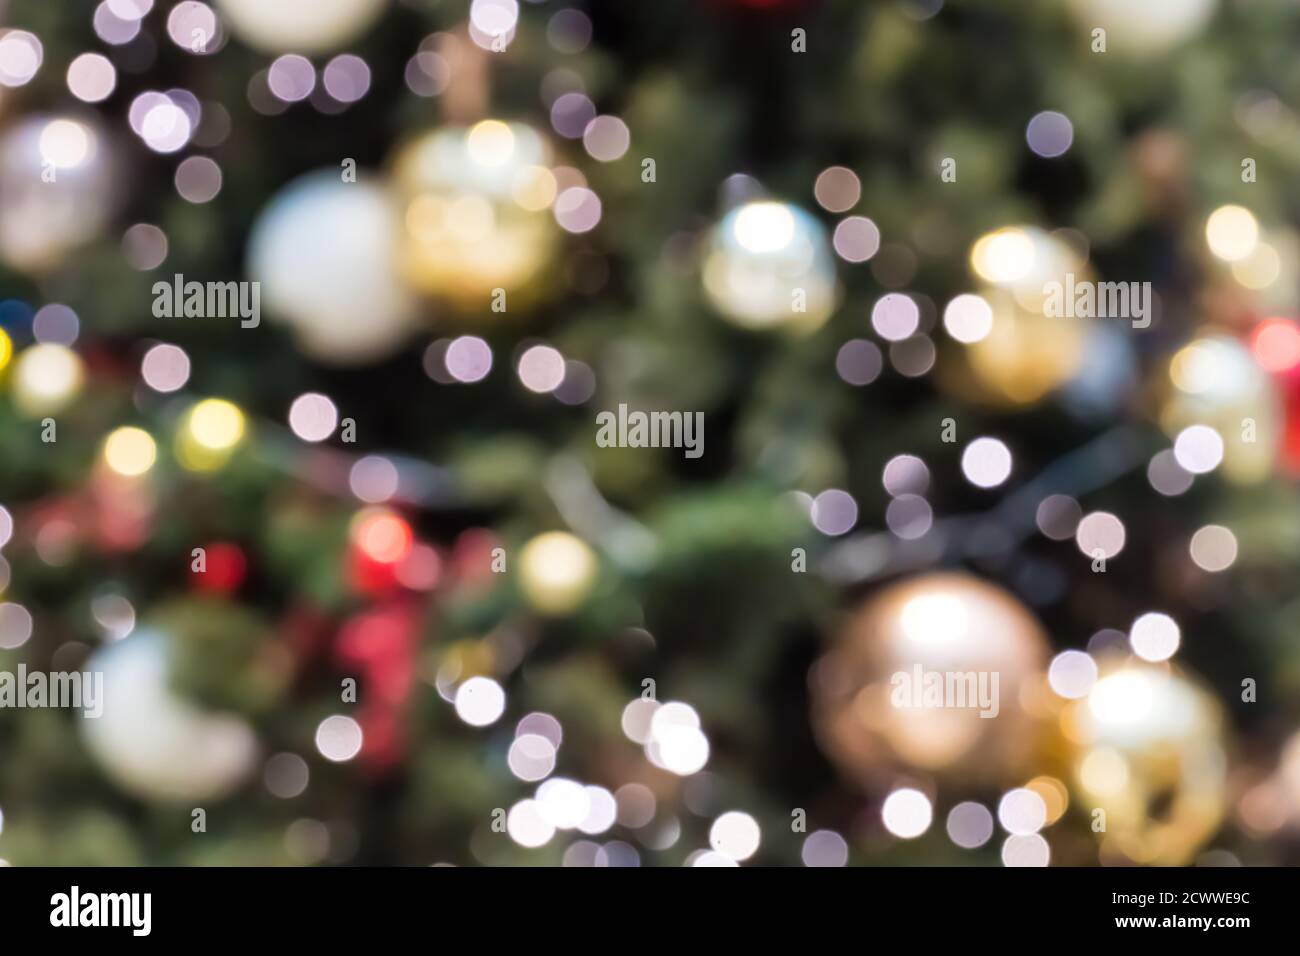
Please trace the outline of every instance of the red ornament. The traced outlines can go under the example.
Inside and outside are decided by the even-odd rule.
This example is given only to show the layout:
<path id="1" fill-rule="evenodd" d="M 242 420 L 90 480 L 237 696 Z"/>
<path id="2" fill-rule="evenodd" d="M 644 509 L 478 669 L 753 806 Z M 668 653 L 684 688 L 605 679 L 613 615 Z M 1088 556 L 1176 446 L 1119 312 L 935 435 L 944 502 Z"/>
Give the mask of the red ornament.
<path id="1" fill-rule="evenodd" d="M 364 733 L 360 758 L 375 772 L 382 773 L 396 765 L 405 753 L 404 713 L 414 679 L 420 617 L 419 607 L 407 600 L 361 613 L 349 619 L 340 630 L 335 647 L 336 664 L 360 677 L 357 719 Z"/>
<path id="2" fill-rule="evenodd" d="M 242 551 L 237 545 L 227 542 L 212 542 L 203 546 L 204 554 L 203 570 L 197 571 L 191 565 L 191 578 L 196 589 L 209 593 L 226 594 L 236 591 L 245 579 L 247 563 Z"/>

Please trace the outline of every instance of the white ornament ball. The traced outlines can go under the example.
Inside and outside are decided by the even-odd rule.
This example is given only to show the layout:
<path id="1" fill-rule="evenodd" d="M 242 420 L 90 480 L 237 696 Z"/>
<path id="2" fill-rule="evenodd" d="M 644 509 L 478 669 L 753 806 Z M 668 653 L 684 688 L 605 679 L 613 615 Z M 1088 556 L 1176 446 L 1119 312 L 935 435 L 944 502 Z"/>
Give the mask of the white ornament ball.
<path id="1" fill-rule="evenodd" d="M 38 115 L 26 118 L 6 131 L 0 141 L 0 257 L 21 270 L 39 271 L 58 265 L 68 251 L 98 236 L 113 209 L 114 160 L 107 135 L 93 119 Z"/>
<path id="2" fill-rule="evenodd" d="M 285 319 L 292 327 L 303 351 L 316 358 L 336 365 L 374 361 L 399 348 L 413 328 L 414 304 L 395 273 L 395 245 L 399 225 L 394 207 L 384 188 L 368 181 L 342 182 L 338 171 L 330 169 L 307 174 L 284 187 L 261 212 L 253 228 L 248 257 L 248 276 L 261 283 L 261 306 L 273 317 Z"/>
<path id="3" fill-rule="evenodd" d="M 250 46 L 267 53 L 292 52 L 311 54 L 337 49 L 356 38 L 376 20 L 385 5 L 385 0 L 216 0 L 221 13 L 236 34 Z"/>
<path id="4" fill-rule="evenodd" d="M 1144 3 L 1133 0 L 1071 0 L 1078 23 L 1090 32 L 1098 28 L 1105 29 L 1107 47 L 1136 54 L 1151 54 L 1163 52 L 1189 39 L 1205 27 L 1216 11 L 1217 0 L 1160 0 L 1154 3 Z"/>
<path id="5" fill-rule="evenodd" d="M 169 688 L 165 640 L 156 633 L 140 632 L 96 651 L 87 664 L 87 671 L 102 674 L 102 712 L 96 717 L 84 711 L 80 729 L 89 750 L 116 783 L 141 798 L 180 801 L 218 798 L 236 787 L 256 764 L 258 745 L 252 728 L 239 717 L 204 712 L 174 695 Z"/>
<path id="6" fill-rule="evenodd" d="M 839 290 L 826 232 L 819 220 L 792 204 L 772 201 L 759 201 L 743 204 L 727 214 L 712 231 L 703 266 L 704 289 L 715 307 L 728 319 L 751 330 L 784 327 L 810 331 L 823 324 L 837 305 Z"/>

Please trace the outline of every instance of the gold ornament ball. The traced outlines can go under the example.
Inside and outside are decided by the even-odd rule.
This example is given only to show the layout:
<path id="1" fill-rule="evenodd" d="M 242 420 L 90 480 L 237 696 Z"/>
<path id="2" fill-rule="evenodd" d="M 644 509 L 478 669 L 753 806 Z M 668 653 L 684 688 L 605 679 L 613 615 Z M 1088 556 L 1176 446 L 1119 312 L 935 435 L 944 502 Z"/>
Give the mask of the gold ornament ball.
<path id="1" fill-rule="evenodd" d="M 887 769 L 909 768 L 961 779 L 999 783 L 1022 769 L 1039 746 L 1043 724 L 1023 707 L 1023 698 L 1044 666 L 1049 642 L 1037 620 L 1019 600 L 1003 589 L 966 573 L 929 573 L 887 587 L 856 611 L 833 646 L 813 668 L 813 725 L 823 750 L 845 775 L 869 786 Z"/>
<path id="2" fill-rule="evenodd" d="M 378 17 L 386 5 L 385 0 L 216 0 L 225 21 L 242 41 L 258 50 L 268 53 L 293 52 L 305 54 L 321 53 L 336 49 L 359 37 Z"/>
<path id="3" fill-rule="evenodd" d="M 1061 734 L 1076 748 L 1069 760 L 1081 807 L 1096 830 L 1104 822 L 1105 831 L 1099 831 L 1103 861 L 1172 866 L 1186 864 L 1219 827 L 1226 806 L 1226 757 L 1223 747 L 1223 718 L 1215 698 L 1174 668 L 1133 659 L 1102 661 L 1099 677 L 1087 696 L 1072 702 L 1061 714 Z"/>
<path id="4" fill-rule="evenodd" d="M 748 202 L 729 212 L 711 231 L 701 273 L 705 292 L 717 311 L 734 324 L 751 329 L 785 328 L 808 332 L 821 326 L 837 306 L 840 292 L 825 227 L 813 216 L 793 204 L 771 201 Z"/>
<path id="5" fill-rule="evenodd" d="M 595 582 L 598 566 L 595 554 L 583 540 L 569 533 L 556 531 L 541 534 L 529 540 L 520 553 L 521 587 L 525 596 L 534 609 L 543 614 L 557 616 L 570 613 L 578 608 L 588 597 Z"/>
<path id="6" fill-rule="evenodd" d="M 448 127 L 429 132 L 399 148 L 391 164 L 393 186 L 398 199 L 401 227 L 397 268 L 411 288 L 423 294 L 444 298 L 460 308 L 490 313 L 495 289 L 507 292 L 507 309 L 540 296 L 558 243 L 559 228 L 550 210 L 557 193 L 557 180 L 549 167 L 550 149 L 546 138 L 529 126 L 488 118 L 469 128 Z"/>
<path id="7" fill-rule="evenodd" d="M 1091 324 L 1102 319 L 1048 314 L 1059 305 L 1068 308 L 1069 289 L 1092 278 L 1082 257 L 1059 237 L 1030 226 L 1011 226 L 984 235 L 973 245 L 970 257 L 972 270 L 983 283 L 979 293 L 992 310 L 992 324 L 986 335 L 964 344 L 965 363 L 973 397 L 999 405 L 1016 406 L 1034 404 L 1051 391 L 1071 381 L 1082 366 L 1092 332 Z M 1047 289 L 1059 288 L 1061 294 L 1054 303 Z"/>
<path id="8" fill-rule="evenodd" d="M 1197 338 L 1174 354 L 1169 363 L 1158 420 L 1162 428 L 1172 440 L 1184 429 L 1194 425 L 1211 426 L 1223 441 L 1222 473 L 1230 482 L 1248 484 L 1267 479 L 1272 471 L 1281 438 L 1284 409 L 1271 376 L 1256 361 L 1246 346 L 1230 336 L 1210 334 Z"/>

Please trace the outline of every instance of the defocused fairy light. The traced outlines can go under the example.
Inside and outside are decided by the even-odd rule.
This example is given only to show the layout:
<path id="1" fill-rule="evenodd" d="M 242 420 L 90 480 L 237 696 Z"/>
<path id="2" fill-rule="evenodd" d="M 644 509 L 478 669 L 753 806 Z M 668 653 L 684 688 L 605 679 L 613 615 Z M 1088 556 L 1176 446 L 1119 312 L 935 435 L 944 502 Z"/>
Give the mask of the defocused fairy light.
<path id="1" fill-rule="evenodd" d="M 338 410 L 332 400 L 320 393 L 305 393 L 294 400 L 289 410 L 288 421 L 291 429 L 297 437 L 308 442 L 318 442 L 323 441 L 332 435 L 338 423 Z"/>
<path id="2" fill-rule="evenodd" d="M 1246 259 L 1254 250 L 1259 238 L 1258 223 L 1253 213 L 1243 207 L 1235 205 L 1226 205 L 1218 208 L 1208 217 L 1205 228 L 1206 240 L 1211 252 L 1220 259 L 1230 263 Z"/>
<path id="3" fill-rule="evenodd" d="M 901 454 L 893 457 L 886 464 L 882 472 L 882 484 L 886 492 L 893 497 L 907 494 L 920 495 L 924 494 L 928 488 L 930 479 L 929 469 L 920 458 L 909 454 Z"/>
<path id="4" fill-rule="evenodd" d="M 519 845 L 528 848 L 535 848 L 545 845 L 555 835 L 556 829 L 544 816 L 538 801 L 531 799 L 524 799 L 513 805 L 507 813 L 506 826 L 508 835 Z"/>
<path id="5" fill-rule="evenodd" d="M 993 816 L 987 808 L 978 802 L 967 801 L 958 804 L 951 809 L 946 820 L 946 832 L 954 844 L 965 849 L 974 849 L 984 845 L 992 836 L 994 828 Z"/>
<path id="6" fill-rule="evenodd" d="M 1075 535 L 1076 544 L 1084 554 L 1091 558 L 1099 552 L 1101 557 L 1108 559 L 1113 558 L 1121 552 L 1125 543 L 1126 535 L 1124 526 L 1120 519 L 1111 513 L 1098 511 L 1084 516 L 1079 522 Z"/>
<path id="7" fill-rule="evenodd" d="M 868 339 L 853 339 L 843 344 L 837 352 L 836 361 L 836 371 L 840 378 L 850 385 L 861 386 L 869 384 L 878 378 L 883 368 L 883 358 L 879 347 Z"/>
<path id="8" fill-rule="evenodd" d="M 24 412 L 34 415 L 57 412 L 69 402 L 80 389 L 84 376 L 82 361 L 77 354 L 65 346 L 52 343 L 40 343 L 27 348 L 15 360 L 12 375 L 12 385 L 16 402 Z"/>
<path id="9" fill-rule="evenodd" d="M 602 214 L 602 205 L 598 196 L 592 191 L 584 187 L 576 186 L 564 189 L 557 197 L 553 207 L 553 213 L 557 222 L 565 231 L 576 234 L 588 233 L 599 224 Z"/>
<path id="10" fill-rule="evenodd" d="M 535 796 L 541 816 L 557 829 L 568 830 L 575 829 L 585 820 L 591 809 L 589 792 L 579 782 L 567 778 L 557 777 L 545 781 L 538 788 Z"/>
<path id="11" fill-rule="evenodd" d="M 916 540 L 928 533 L 933 524 L 933 511 L 927 500 L 919 495 L 911 494 L 903 494 L 893 498 L 886 509 L 885 522 L 891 533 L 904 540 Z"/>
<path id="12" fill-rule="evenodd" d="M 847 841 L 838 833 L 832 830 L 818 830 L 809 834 L 803 842 L 800 853 L 802 862 L 808 867 L 842 867 L 847 864 L 849 852 Z"/>
<path id="13" fill-rule="evenodd" d="M 282 799 L 291 799 L 300 795 L 306 790 L 310 779 L 309 767 L 305 760 L 297 754 L 289 753 L 281 753 L 271 756 L 265 765 L 263 779 L 268 791 L 273 795 Z"/>
<path id="14" fill-rule="evenodd" d="M 397 468 L 390 459 L 379 455 L 366 455 L 354 462 L 350 469 L 348 482 L 350 491 L 360 500 L 370 504 L 377 504 L 390 500 L 398 493 L 400 486 L 400 475 Z"/>
<path id="15" fill-rule="evenodd" d="M 1253 331 L 1251 344 L 1255 359 L 1268 371 L 1278 373 L 1290 371 L 1300 364 L 1300 328 L 1294 322 L 1284 319 L 1275 318 L 1265 320 Z"/>
<path id="16" fill-rule="evenodd" d="M 371 560 L 384 564 L 395 564 L 406 558 L 412 548 L 414 537 L 409 524 L 397 514 L 385 508 L 368 508 L 359 513 L 353 520 L 350 536 L 356 547 Z"/>
<path id="17" fill-rule="evenodd" d="M 117 77 L 116 69 L 106 57 L 97 53 L 83 53 L 75 58 L 68 67 L 66 79 L 69 90 L 76 98 L 88 103 L 98 103 L 107 98 L 116 87 Z"/>
<path id="18" fill-rule="evenodd" d="M 454 704 L 457 715 L 466 723 L 478 727 L 487 726 L 497 721 L 504 712 L 506 701 L 505 693 L 500 684 L 490 678 L 478 676 L 470 678 L 457 687 Z"/>
<path id="19" fill-rule="evenodd" d="M 140 33 L 141 25 L 138 18 L 123 18 L 113 12 L 110 2 L 104 0 L 96 8 L 93 18 L 93 25 L 97 36 L 106 43 L 119 46 L 129 43 Z"/>
<path id="20" fill-rule="evenodd" d="M 123 235 L 122 242 L 123 254 L 129 264 L 139 271 L 149 271 L 161 265 L 168 255 L 168 242 L 165 233 L 155 225 L 140 222 L 128 228 Z"/>
<path id="21" fill-rule="evenodd" d="M 1026 835 L 1038 832 L 1047 822 L 1047 806 L 1041 795 L 1029 788 L 1017 788 L 1005 793 L 999 802 L 998 811 L 998 819 L 1002 826 L 1010 833 L 1018 835 Z"/>
<path id="22" fill-rule="evenodd" d="M 1026 129 L 1026 140 L 1031 150 L 1036 154 L 1045 158 L 1054 158 L 1062 155 L 1068 151 L 1073 141 L 1073 128 L 1071 122 L 1064 114 L 1054 111 L 1045 111 L 1037 114 L 1028 122 Z"/>
<path id="23" fill-rule="evenodd" d="M 325 90 L 335 99 L 343 103 L 353 103 L 363 98 L 369 90 L 371 82 L 371 72 L 367 63 L 358 56 L 350 54 L 342 54 L 333 58 L 326 65 L 322 74 L 322 80 Z"/>
<path id="24" fill-rule="evenodd" d="M 190 376 L 191 364 L 187 354 L 178 346 L 166 344 L 152 346 L 142 359 L 141 368 L 142 378 L 147 386 L 156 391 L 166 393 L 177 391 L 185 385 Z"/>
<path id="25" fill-rule="evenodd" d="M 31 33 L 23 30 L 8 30 L 0 33 L 0 85 L 11 87 L 23 86 L 32 80 L 41 65 L 43 58 L 43 47 L 38 38 Z"/>
<path id="26" fill-rule="evenodd" d="M 1004 865 L 1010 867 L 1047 867 L 1050 861 L 1050 846 L 1040 834 L 1034 833 L 1025 835 L 1012 835 L 1005 840 L 1002 847 L 1001 856 Z"/>
<path id="27" fill-rule="evenodd" d="M 964 344 L 973 344 L 986 338 L 992 330 L 994 318 L 992 308 L 983 297 L 973 294 L 960 294 L 950 301 L 944 311 L 943 322 L 945 329 L 952 338 Z"/>
<path id="28" fill-rule="evenodd" d="M 551 741 L 535 733 L 526 733 L 516 737 L 511 744 L 507 753 L 507 764 L 514 776 L 522 781 L 531 782 L 542 780 L 554 770 L 556 763 L 556 747 Z"/>
<path id="29" fill-rule="evenodd" d="M 1173 451 L 1177 463 L 1184 469 L 1193 474 L 1203 474 L 1213 471 L 1223 461 L 1224 449 L 1223 439 L 1216 430 L 1206 425 L 1192 425 L 1182 430 L 1175 439 Z"/>
<path id="30" fill-rule="evenodd" d="M 1087 696 L 1095 683 L 1098 675 L 1097 664 L 1089 654 L 1076 650 L 1067 650 L 1055 656 L 1049 665 L 1048 676 L 1049 685 L 1056 694 L 1067 699 L 1079 699 Z"/>
<path id="31" fill-rule="evenodd" d="M 1173 656 L 1180 644 L 1180 630 L 1176 622 L 1168 615 L 1157 612 L 1150 612 L 1142 615 L 1133 622 L 1129 634 L 1130 643 L 1135 654 L 1145 660 L 1155 662 L 1167 660 Z"/>
<path id="32" fill-rule="evenodd" d="M 1011 283 L 1024 278 L 1033 269 L 1036 257 L 1032 240 L 1020 229 L 1009 227 L 984 235 L 977 240 L 971 250 L 971 264 L 976 274 L 987 281 L 997 284 Z"/>
<path id="33" fill-rule="evenodd" d="M 12 650 L 22 646 L 29 640 L 33 632 L 33 618 L 29 611 L 20 604 L 9 602 L 0 602 L 0 650 Z"/>
<path id="34" fill-rule="evenodd" d="M 858 203 L 861 195 L 861 185 L 857 175 L 845 167 L 833 166 L 821 171 L 814 184 L 814 195 L 819 205 L 829 212 L 836 213 L 846 212 Z"/>
<path id="35" fill-rule="evenodd" d="M 286 102 L 299 102 L 310 96 L 316 85 L 316 73 L 311 61 L 298 54 L 285 54 L 275 59 L 268 68 L 267 83 L 270 90 L 279 99 Z"/>
<path id="36" fill-rule="evenodd" d="M 152 468 L 156 459 L 156 445 L 151 435 L 142 429 L 128 426 L 116 429 L 105 440 L 103 451 L 105 462 L 114 472 L 126 477 L 136 477 L 144 474 Z"/>
<path id="37" fill-rule="evenodd" d="M 911 788 L 901 788 L 890 793 L 882 805 L 881 813 L 884 826 L 891 834 L 902 839 L 912 839 L 920 836 L 928 830 L 932 819 L 932 806 L 930 800 L 918 790 Z"/>
<path id="38" fill-rule="evenodd" d="M 654 764 L 680 776 L 689 776 L 704 768 L 707 762 L 710 750 L 708 739 L 702 732 L 698 715 L 692 707 L 682 702 L 669 702 L 657 709 L 651 719 L 649 738 L 645 745 L 646 756 Z"/>
<path id="39" fill-rule="evenodd" d="M 91 612 L 94 619 L 103 629 L 106 638 L 113 641 L 120 640 L 130 635 L 135 629 L 137 615 L 134 607 L 128 599 L 117 593 L 98 594 L 91 602 Z"/>
<path id="40" fill-rule="evenodd" d="M 565 371 L 565 362 L 560 352 L 552 347 L 544 345 L 536 345 L 527 349 L 519 359 L 517 373 L 522 384 L 531 391 L 538 393 L 551 393 L 562 384 Z"/>
<path id="41" fill-rule="evenodd" d="M 1082 509 L 1075 499 L 1067 495 L 1055 494 L 1046 497 L 1039 504 L 1035 513 L 1035 523 L 1041 533 L 1050 540 L 1061 541 L 1073 538 L 1082 515 Z"/>
<path id="42" fill-rule="evenodd" d="M 843 219 L 835 228 L 832 238 L 832 245 L 836 253 L 844 260 L 851 263 L 860 263 L 868 261 L 879 251 L 881 240 L 879 229 L 871 219 L 861 216 L 853 216 Z"/>
<path id="43" fill-rule="evenodd" d="M 1237 539 L 1231 530 L 1219 525 L 1207 525 L 1198 529 L 1192 536 L 1189 547 L 1192 559 L 1197 566 L 1206 572 L 1219 572 L 1225 570 L 1233 564 L 1236 559 L 1238 551 Z"/>
<path id="44" fill-rule="evenodd" d="M 592 38 L 593 26 L 589 17 L 580 10 L 567 8 L 558 11 L 549 18 L 547 26 L 547 39 L 553 49 L 562 54 L 570 55 L 579 53 L 586 49 Z"/>
<path id="45" fill-rule="evenodd" d="M 889 350 L 890 363 L 899 374 L 909 378 L 921 377 L 930 371 L 934 364 L 937 353 L 933 341 L 928 335 L 921 334 L 911 336 L 902 340 L 891 343 Z"/>
<path id="46" fill-rule="evenodd" d="M 711 826 L 709 836 L 710 844 L 713 850 L 739 862 L 749 859 L 759 848 L 761 841 L 761 832 L 758 822 L 750 814 L 740 811 L 729 811 L 720 815 Z"/>
<path id="47" fill-rule="evenodd" d="M 3 549 L 6 544 L 11 540 L 14 528 L 12 516 L 8 510 L 2 505 L 0 505 L 0 549 Z"/>
<path id="48" fill-rule="evenodd" d="M 50 343 L 65 346 L 72 346 L 80 335 L 80 321 L 76 313 L 68 306 L 58 303 L 50 303 L 38 310 L 32 320 L 33 335 L 37 342 Z M 5 363 L 0 357 L 0 369 Z"/>
<path id="49" fill-rule="evenodd" d="M 592 100 L 583 93 L 574 91 L 565 93 L 556 98 L 550 108 L 550 121 L 553 129 L 560 135 L 568 139 L 578 139 L 582 137 L 588 126 L 597 117 L 597 110 Z"/>
<path id="50" fill-rule="evenodd" d="M 242 440 L 245 430 L 244 414 L 233 403 L 223 399 L 206 399 L 197 403 L 189 413 L 187 426 L 190 434 L 200 446 L 213 451 L 225 451 L 231 449 Z"/>
<path id="51" fill-rule="evenodd" d="M 900 341 L 907 338 L 918 330 L 920 318 L 919 308 L 911 297 L 898 293 L 887 293 L 878 300 L 873 307 L 871 315 L 872 326 L 881 337 L 889 341 Z"/>
<path id="52" fill-rule="evenodd" d="M 180 163 L 175 173 L 174 180 L 178 194 L 187 201 L 196 204 L 208 203 L 217 196 L 221 189 L 223 178 L 221 169 L 215 161 L 208 157 L 200 156 L 190 156 Z"/>
<path id="53" fill-rule="evenodd" d="M 1010 475 L 1012 468 L 1012 456 L 1005 443 L 995 438 L 981 437 L 970 442 L 963 452 L 961 460 L 961 470 L 968 481 L 980 488 L 994 488 L 1004 483 Z"/>
<path id="54" fill-rule="evenodd" d="M 630 829 L 640 829 L 653 821 L 657 811 L 657 801 L 653 791 L 644 785 L 637 783 L 628 783 L 618 788 L 614 795 L 617 807 L 616 819 L 619 824 Z"/>
<path id="55" fill-rule="evenodd" d="M 640 744 L 644 744 L 650 740 L 651 724 L 654 715 L 661 705 L 658 701 L 651 698 L 643 698 L 639 697 L 632 700 L 625 706 L 621 716 L 621 728 L 630 741 Z"/>
<path id="56" fill-rule="evenodd" d="M 451 378 L 458 382 L 470 384 L 483 380 L 491 370 L 493 362 L 492 350 L 486 341 L 476 336 L 464 335 L 453 340 L 447 345 L 443 358 L 444 367 Z"/>
<path id="57" fill-rule="evenodd" d="M 211 7 L 197 0 L 183 0 L 173 7 L 168 16 L 166 27 L 168 36 L 176 46 L 194 55 L 204 55 L 216 52 L 224 43 L 220 28 L 220 22 Z"/>
<path id="58" fill-rule="evenodd" d="M 592 785 L 584 787 L 587 797 L 589 809 L 577 826 L 580 831 L 589 835 L 604 833 L 615 824 L 617 816 L 617 802 L 612 793 L 603 787 Z"/>
<path id="59" fill-rule="evenodd" d="M 597 116 L 589 122 L 585 128 L 582 136 L 585 149 L 590 156 L 600 162 L 611 162 L 620 159 L 630 147 L 630 132 L 626 124 L 616 116 Z"/>
<path id="60" fill-rule="evenodd" d="M 856 501 L 848 492 L 838 489 L 827 489 L 816 496 L 813 501 L 810 516 L 813 524 L 821 533 L 831 536 L 844 535 L 856 525 L 859 511 Z"/>
<path id="61" fill-rule="evenodd" d="M 356 756 L 360 751 L 363 741 L 362 727 L 351 717 L 344 715 L 334 715 L 323 719 L 316 730 L 315 741 L 318 751 L 327 759 L 333 762 L 346 762 Z"/>
<path id="62" fill-rule="evenodd" d="M 1193 484 L 1195 477 L 1178 463 L 1172 450 L 1164 449 L 1152 457 L 1147 469 L 1147 478 L 1153 489 L 1167 497 L 1174 497 L 1185 493 Z"/>

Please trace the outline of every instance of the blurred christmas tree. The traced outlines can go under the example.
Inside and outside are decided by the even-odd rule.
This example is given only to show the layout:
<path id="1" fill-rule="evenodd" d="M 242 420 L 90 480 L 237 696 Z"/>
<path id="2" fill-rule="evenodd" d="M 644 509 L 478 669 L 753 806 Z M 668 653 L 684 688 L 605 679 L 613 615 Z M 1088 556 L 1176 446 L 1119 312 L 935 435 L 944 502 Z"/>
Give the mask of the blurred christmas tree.
<path id="1" fill-rule="evenodd" d="M 0 708 L 0 857 L 16 864 L 274 863 L 693 864 L 1292 862 L 1300 791 L 1300 654 L 1296 650 L 1298 272 L 1290 186 L 1300 164 L 1292 42 L 1300 13 L 1290 2 L 1076 0 L 1033 6 L 998 0 L 620 2 L 104 0 L 97 6 L 0 0 L 0 671 L 102 673 L 107 695 L 98 718 L 66 708 Z M 607 448 L 598 416 L 674 412 L 682 445 L 700 414 L 699 448 L 645 447 L 621 423 Z M 1127 282 L 1123 313 L 1051 315 L 1049 287 L 1095 289 Z M 923 700 L 932 675 L 967 675 L 983 707 Z"/>

